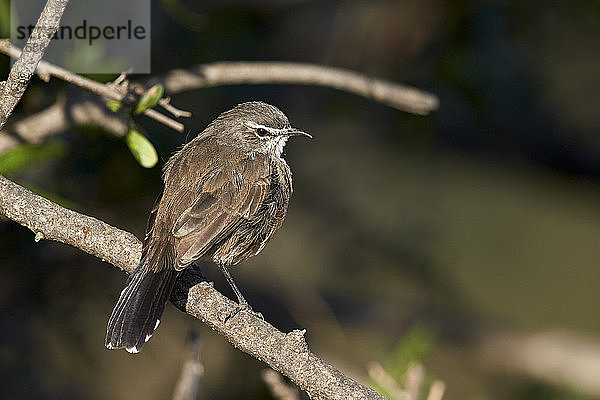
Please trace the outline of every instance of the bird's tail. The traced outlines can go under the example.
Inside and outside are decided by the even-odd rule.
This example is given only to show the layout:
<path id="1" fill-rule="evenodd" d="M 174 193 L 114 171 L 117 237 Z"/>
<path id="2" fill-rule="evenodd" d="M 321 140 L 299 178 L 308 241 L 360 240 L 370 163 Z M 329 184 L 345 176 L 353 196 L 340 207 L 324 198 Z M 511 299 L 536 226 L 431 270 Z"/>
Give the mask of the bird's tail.
<path id="1" fill-rule="evenodd" d="M 107 348 L 112 349 L 124 348 L 131 353 L 136 353 L 140 351 L 144 343 L 149 340 L 154 330 L 158 327 L 162 313 L 173 289 L 178 272 L 173 268 L 163 268 L 158 271 L 149 268 L 143 259 L 140 264 L 130 276 L 127 285 L 123 290 L 117 303 L 113 310 L 108 323 L 105 344 Z"/>

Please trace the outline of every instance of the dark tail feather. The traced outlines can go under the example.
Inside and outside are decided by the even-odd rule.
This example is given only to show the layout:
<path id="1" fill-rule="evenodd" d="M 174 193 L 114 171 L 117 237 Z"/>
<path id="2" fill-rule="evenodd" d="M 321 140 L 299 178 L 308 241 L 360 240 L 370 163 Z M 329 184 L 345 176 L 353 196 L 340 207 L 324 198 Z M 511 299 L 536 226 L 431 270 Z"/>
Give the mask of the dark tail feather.
<path id="1" fill-rule="evenodd" d="M 175 283 L 177 272 L 174 268 L 165 268 L 158 271 L 149 270 L 145 262 L 142 262 L 131 275 L 128 282 L 111 314 L 108 324 L 105 344 L 107 348 L 112 349 L 124 348 L 131 353 L 136 353 L 140 351 L 144 343 L 149 340 L 153 332 L 158 326 L 160 319 Z"/>

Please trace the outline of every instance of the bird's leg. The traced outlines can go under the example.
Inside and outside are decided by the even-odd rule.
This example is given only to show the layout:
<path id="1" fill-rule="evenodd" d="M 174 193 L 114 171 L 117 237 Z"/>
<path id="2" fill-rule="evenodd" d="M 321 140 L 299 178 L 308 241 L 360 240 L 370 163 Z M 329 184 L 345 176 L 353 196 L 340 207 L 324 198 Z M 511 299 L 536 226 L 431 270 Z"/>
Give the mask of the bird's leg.
<path id="1" fill-rule="evenodd" d="M 259 318 L 265 320 L 261 313 L 254 311 L 246 300 L 237 286 L 234 281 L 225 264 L 218 263 L 218 265 L 237 297 L 238 301 L 238 305 L 235 311 L 229 315 L 225 318 L 225 322 L 231 319 L 241 311 L 248 311 L 253 314 Z"/>
<path id="2" fill-rule="evenodd" d="M 264 320 L 264 318 L 261 313 L 254 311 L 246 300 L 237 286 L 234 281 L 225 264 L 218 263 L 218 265 L 237 297 L 238 301 L 238 305 L 235 311 L 230 315 L 226 316 L 225 322 L 231 319 L 241 311 L 248 311 L 258 317 Z"/>
<path id="3" fill-rule="evenodd" d="M 251 309 L 250 305 L 246 300 L 237 286 L 234 281 L 225 264 L 219 262 L 218 265 L 229 284 L 237 297 L 240 309 Z"/>

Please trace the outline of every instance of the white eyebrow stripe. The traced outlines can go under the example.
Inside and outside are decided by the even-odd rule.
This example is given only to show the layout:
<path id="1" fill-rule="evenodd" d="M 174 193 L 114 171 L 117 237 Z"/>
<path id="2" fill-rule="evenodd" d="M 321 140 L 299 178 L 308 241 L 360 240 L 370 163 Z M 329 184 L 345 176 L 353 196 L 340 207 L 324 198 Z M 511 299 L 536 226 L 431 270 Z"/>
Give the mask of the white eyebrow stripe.
<path id="1" fill-rule="evenodd" d="M 286 129 L 281 129 L 269 127 L 266 126 L 261 124 L 258 124 L 252 121 L 249 121 L 245 124 L 249 127 L 254 129 L 255 130 L 260 128 L 264 129 L 273 135 L 278 135 Z M 262 137 L 255 133 L 257 132 L 252 132 L 260 139 L 267 139 L 264 137 Z"/>

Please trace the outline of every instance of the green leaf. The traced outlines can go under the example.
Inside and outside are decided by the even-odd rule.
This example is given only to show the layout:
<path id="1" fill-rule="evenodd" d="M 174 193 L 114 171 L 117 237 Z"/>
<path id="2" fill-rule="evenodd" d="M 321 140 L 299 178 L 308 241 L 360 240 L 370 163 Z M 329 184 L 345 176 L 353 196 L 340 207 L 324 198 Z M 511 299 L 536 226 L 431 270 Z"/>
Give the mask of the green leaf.
<path id="1" fill-rule="evenodd" d="M 146 168 L 152 168 L 157 164 L 158 158 L 157 152 L 151 142 L 141 133 L 132 127 L 126 135 L 126 142 L 131 152 L 140 165 Z"/>
<path id="2" fill-rule="evenodd" d="M 120 110 L 123 105 L 123 103 L 119 101 L 115 100 L 111 100 L 106 103 L 106 107 L 110 109 L 110 110 L 114 112 L 118 112 Z"/>
<path id="3" fill-rule="evenodd" d="M 135 114 L 139 114 L 157 105 L 160 100 L 163 96 L 164 92 L 164 87 L 160 84 L 156 84 L 146 91 L 142 96 L 136 106 L 133 113 Z"/>
<path id="4" fill-rule="evenodd" d="M 399 341 L 395 347 L 381 364 L 385 371 L 397 382 L 404 382 L 410 366 L 416 364 L 423 364 L 425 359 L 431 352 L 434 346 L 436 335 L 435 331 L 430 326 L 420 324 L 415 326 Z M 386 397 L 391 398 L 390 387 L 385 387 L 377 383 L 373 383 L 373 388 Z M 424 389 L 429 387 L 432 378 L 426 375 L 424 383 Z"/>
<path id="5" fill-rule="evenodd" d="M 36 145 L 25 143 L 18 146 L 0 155 L 0 173 L 4 175 L 10 175 L 21 170 L 49 162 L 60 158 L 66 155 L 69 150 L 69 146 L 65 141 L 59 140 L 54 140 L 42 144 Z"/>
<path id="6" fill-rule="evenodd" d="M 406 336 L 399 341 L 395 348 L 387 358 L 384 363 L 384 367 L 388 373 L 396 379 L 401 380 L 401 378 L 411 363 L 420 362 L 422 363 L 426 357 L 432 350 L 436 338 L 435 331 L 431 328 L 425 325 L 416 325 L 410 330 Z"/>
<path id="7" fill-rule="evenodd" d="M 6 38 L 10 37 L 10 31 L 11 23 L 10 16 L 11 18 L 10 5 L 10 0 L 0 0 L 0 38 Z M 16 21 L 13 22 L 17 25 Z"/>

